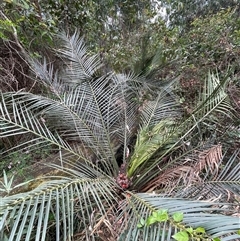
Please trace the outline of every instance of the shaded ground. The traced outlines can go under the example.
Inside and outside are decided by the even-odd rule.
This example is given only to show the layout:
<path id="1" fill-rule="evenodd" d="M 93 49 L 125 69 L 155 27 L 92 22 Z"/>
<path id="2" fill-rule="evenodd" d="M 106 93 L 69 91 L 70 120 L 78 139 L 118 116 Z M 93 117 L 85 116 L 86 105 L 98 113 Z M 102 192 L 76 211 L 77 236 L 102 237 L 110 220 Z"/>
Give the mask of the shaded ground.
<path id="1" fill-rule="evenodd" d="M 50 167 L 49 165 L 55 164 L 61 166 L 61 163 L 59 159 L 59 155 L 57 154 L 51 154 L 48 158 L 44 159 L 33 164 L 20 169 L 16 171 L 13 181 L 12 186 L 13 187 L 19 184 L 26 182 L 26 185 L 20 187 L 15 189 L 10 193 L 13 194 L 27 191 L 31 190 L 37 186 L 42 182 L 47 179 L 51 176 L 61 176 L 62 174 L 61 170 L 56 168 Z M 3 181 L 3 178 L 1 178 L 0 181 Z"/>

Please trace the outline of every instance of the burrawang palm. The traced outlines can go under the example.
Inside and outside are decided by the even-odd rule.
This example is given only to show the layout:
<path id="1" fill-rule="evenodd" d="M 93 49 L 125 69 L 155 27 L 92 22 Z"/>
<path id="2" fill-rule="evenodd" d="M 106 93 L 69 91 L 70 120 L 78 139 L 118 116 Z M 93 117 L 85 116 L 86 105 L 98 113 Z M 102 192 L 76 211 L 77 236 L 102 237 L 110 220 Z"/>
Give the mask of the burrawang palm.
<path id="1" fill-rule="evenodd" d="M 160 81 L 158 86 L 145 76 L 110 73 L 102 74 L 100 61 L 97 56 L 89 56 L 82 40 L 77 32 L 72 36 L 61 35 L 62 46 L 56 52 L 62 60 L 64 68 L 54 73 L 52 66 L 27 58 L 37 78 L 48 90 L 48 95 L 38 95 L 28 92 L 2 93 L 0 107 L 0 132 L 2 138 L 27 134 L 28 138 L 22 138 L 22 142 L 2 155 L 26 148 L 29 152 L 50 146 L 58 151 L 59 165 L 48 163 L 51 167 L 59 170 L 59 175 L 32 180 L 11 188 L 6 192 L 1 188 L 0 216 L 0 240 L 18 241 L 23 240 L 107 240 L 111 241 L 120 240 L 152 240 L 240 240 L 239 232 L 240 226 L 238 213 L 240 193 L 240 179 L 239 150 L 232 151 L 218 142 L 223 133 L 219 136 L 217 117 L 232 119 L 232 111 L 225 89 L 226 81 L 220 82 L 216 75 L 209 74 L 196 108 L 187 117 L 173 94 L 173 88 L 176 81 L 164 82 Z M 215 128 L 208 136 L 203 130 Z M 235 127 L 231 123 L 231 130 Z"/>

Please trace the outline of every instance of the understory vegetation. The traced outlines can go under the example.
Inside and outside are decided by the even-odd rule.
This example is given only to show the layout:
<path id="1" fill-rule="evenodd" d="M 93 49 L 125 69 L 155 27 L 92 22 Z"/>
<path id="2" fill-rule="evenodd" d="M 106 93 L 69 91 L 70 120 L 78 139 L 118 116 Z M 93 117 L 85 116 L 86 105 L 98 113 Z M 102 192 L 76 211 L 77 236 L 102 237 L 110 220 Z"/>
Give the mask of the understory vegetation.
<path id="1" fill-rule="evenodd" d="M 201 1 L 164 1 L 153 3 L 149 1 L 69 1 L 20 1 L 2 1 L 0 12 L 0 169 L 0 240 L 6 241 L 37 240 L 47 241 L 64 240 L 129 241 L 204 240 L 215 241 L 240 240 L 240 68 L 239 64 L 240 50 L 240 34 L 239 5 L 233 1 L 214 1 L 206 4 Z M 165 8 L 165 15 L 158 14 Z"/>

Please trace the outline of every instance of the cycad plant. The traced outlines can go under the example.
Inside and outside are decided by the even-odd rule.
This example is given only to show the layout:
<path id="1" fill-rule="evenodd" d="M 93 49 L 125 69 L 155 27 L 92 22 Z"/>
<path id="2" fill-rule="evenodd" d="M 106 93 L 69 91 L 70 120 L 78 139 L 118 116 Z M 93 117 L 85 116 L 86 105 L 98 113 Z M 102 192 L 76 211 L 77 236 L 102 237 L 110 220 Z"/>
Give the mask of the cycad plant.
<path id="1" fill-rule="evenodd" d="M 28 92 L 1 93 L 0 114 L 0 129 L 1 137 L 6 139 L 16 135 L 25 136 L 19 144 L 4 152 L 3 155 L 26 148 L 30 152 L 50 146 L 58 153 L 58 164 L 49 162 L 49 166 L 58 170 L 56 176 L 42 176 L 11 188 L 7 185 L 7 193 L 1 187 L 0 216 L 0 240 L 110 240 L 183 240 L 239 240 L 239 217 L 237 217 L 240 193 L 240 179 L 239 150 L 233 151 L 217 141 L 224 135 L 218 120 L 234 118 L 225 89 L 228 80 L 220 82 L 216 75 L 209 74 L 196 108 L 189 114 L 185 114 L 174 93 L 175 80 L 166 82 L 153 80 L 142 75 L 107 73 L 101 72 L 101 64 L 97 56 L 90 57 L 82 40 L 77 32 L 72 36 L 60 35 L 61 45 L 56 51 L 63 64 L 61 69 L 57 71 L 45 61 L 41 62 L 28 57 L 28 61 L 37 79 L 47 91 L 41 95 Z M 6 175 L 3 184 L 8 182 Z M 232 125 L 230 130 L 236 128 Z"/>

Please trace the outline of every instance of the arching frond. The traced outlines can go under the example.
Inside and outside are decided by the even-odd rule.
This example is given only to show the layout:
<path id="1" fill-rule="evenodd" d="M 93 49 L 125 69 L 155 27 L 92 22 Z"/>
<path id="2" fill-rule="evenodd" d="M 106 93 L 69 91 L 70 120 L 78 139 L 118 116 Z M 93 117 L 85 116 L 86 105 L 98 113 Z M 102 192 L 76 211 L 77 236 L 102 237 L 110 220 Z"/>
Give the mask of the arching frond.
<path id="1" fill-rule="evenodd" d="M 224 116 L 228 115 L 232 117 L 233 110 L 226 92 L 226 84 L 227 80 L 220 81 L 219 77 L 215 74 L 209 73 L 207 79 L 206 77 L 205 82 L 203 90 L 201 93 L 198 106 L 196 108 L 193 112 L 193 116 L 194 115 L 196 119 L 209 117 L 210 113 L 212 114 L 213 112 L 218 113 Z"/>
<path id="2" fill-rule="evenodd" d="M 62 41 L 62 45 L 57 51 L 64 60 L 67 66 L 64 73 L 62 73 L 64 82 L 66 83 L 75 85 L 80 83 L 83 81 L 93 78 L 97 71 L 102 66 L 97 55 L 93 56 L 90 56 L 87 51 L 83 38 L 80 38 L 79 32 L 75 30 L 75 33 L 71 36 L 69 36 L 64 33 L 59 34 L 59 36 Z"/>
<path id="3" fill-rule="evenodd" d="M 141 180 L 142 176 L 141 171 L 142 171 L 146 174 L 149 167 L 152 166 L 155 161 L 154 155 L 158 152 L 158 156 L 164 155 L 165 151 L 171 146 L 174 146 L 177 141 L 179 137 L 179 133 L 177 129 L 177 120 L 180 119 L 182 112 L 181 108 L 174 98 L 174 96 L 171 90 L 172 86 L 170 85 L 173 83 L 169 83 L 168 85 L 160 89 L 156 96 L 152 96 L 150 99 L 146 99 L 140 109 L 140 126 L 134 150 L 134 152 L 129 161 L 128 176 L 131 177 L 134 175 L 139 175 L 138 182 L 135 178 L 134 182 L 137 181 L 140 187 L 145 181 Z"/>
<path id="4" fill-rule="evenodd" d="M 204 172 L 208 175 L 216 176 L 218 172 L 219 166 L 222 160 L 222 144 L 207 146 L 195 148 L 189 151 L 185 151 L 181 156 L 175 157 L 175 162 L 178 162 L 174 165 L 170 164 L 162 167 L 157 176 L 152 180 L 145 185 L 143 190 L 152 191 L 158 191 L 167 194 L 176 188 L 182 189 L 182 187 L 187 187 L 195 183 L 202 183 L 202 176 Z"/>
<path id="5" fill-rule="evenodd" d="M 1 94 L 0 113 L 1 113 L 0 117 L 1 125 L 0 129 L 1 133 L 1 137 L 8 137 L 12 135 L 22 135 L 28 133 L 33 134 L 33 138 L 25 144 L 35 143 L 37 142 L 38 144 L 43 143 L 49 144 L 54 144 L 64 149 L 71 149 L 69 145 L 58 135 L 54 135 L 49 129 L 41 118 L 37 117 L 29 110 L 26 102 L 21 101 L 17 101 L 13 98 L 15 94 Z"/>
<path id="6" fill-rule="evenodd" d="M 139 240 L 173 240 L 172 236 L 181 231 L 186 231 L 187 228 L 192 227 L 192 228 L 203 227 L 206 231 L 206 237 L 210 238 L 217 237 L 221 238 L 221 240 L 232 240 L 237 237 L 239 238 L 237 232 L 239 228 L 239 221 L 237 217 L 226 216 L 222 215 L 225 210 L 216 203 L 210 203 L 198 201 L 184 200 L 185 199 L 164 198 L 159 195 L 138 193 L 140 194 L 133 194 L 129 193 L 130 197 L 126 201 L 124 212 L 128 214 L 128 223 L 120 236 L 120 240 L 132 240 L 130 241 Z M 152 224 L 148 225 L 151 221 L 149 217 L 159 210 L 167 210 L 167 216 L 165 216 L 165 220 L 153 222 Z M 183 219 L 180 223 L 174 222 L 172 217 L 174 213 L 183 213 Z M 140 227 L 137 225 L 140 224 Z"/>
<path id="7" fill-rule="evenodd" d="M 57 98 L 52 98 L 26 93 L 6 94 L 2 95 L 3 104 L 2 111 L 2 116 L 7 116 L 8 125 L 18 126 L 19 134 L 27 133 L 31 133 L 39 138 L 39 134 L 43 142 L 54 144 L 59 146 L 57 142 L 64 143 L 66 150 L 68 147 L 67 141 L 75 141 L 81 143 L 81 145 L 91 151 L 95 156 L 103 161 L 108 162 L 108 166 L 114 167 L 116 174 L 118 167 L 115 158 L 116 150 L 122 145 L 126 148 L 130 140 L 130 137 L 134 135 L 134 128 L 136 128 L 137 117 L 136 113 L 139 105 L 137 102 L 130 102 L 136 95 L 126 83 L 128 81 L 125 76 L 106 76 L 98 78 L 93 82 L 83 82 L 75 88 L 70 88 Z M 53 140 L 55 136 L 52 132 L 53 130 L 62 141 Z M 1 129 L 4 130 L 6 136 L 10 136 L 10 132 L 4 127 Z M 11 134 L 17 135 L 15 126 Z M 11 115 L 17 115 L 17 119 L 12 120 Z M 24 122 L 20 121 L 22 116 L 26 116 Z M 39 129 L 43 125 L 46 131 Z"/>
<path id="8" fill-rule="evenodd" d="M 239 150 L 229 158 L 227 154 L 222 155 L 222 145 L 214 142 L 206 142 L 201 133 L 202 126 L 216 123 L 217 117 L 225 115 L 231 116 L 231 109 L 225 89 L 225 81 L 221 82 L 216 75 L 209 74 L 197 107 L 187 116 L 182 117 L 182 107 L 176 102 L 171 83 L 155 85 L 140 76 L 110 73 L 100 76 L 99 69 L 100 63 L 97 57 L 88 55 L 86 48 L 77 31 L 72 37 L 61 35 L 62 45 L 57 52 L 64 62 L 64 70 L 55 73 L 53 67 L 44 62 L 29 60 L 38 80 L 47 87 L 46 97 L 26 92 L 0 94 L 0 136 L 4 138 L 15 136 L 30 135 L 31 139 L 24 139 L 11 150 L 27 147 L 30 151 L 40 145 L 45 146 L 49 145 L 57 147 L 59 162 L 49 163 L 50 168 L 59 168 L 61 177 L 44 177 L 22 184 L 27 186 L 27 192 L 18 193 L 18 187 L 13 188 L 8 195 L 2 193 L 0 205 L 0 239 L 13 241 L 28 240 L 73 240 L 73 234 L 84 234 L 87 240 L 98 240 L 104 230 L 99 227 L 106 227 L 111 234 L 112 240 L 159 240 L 164 241 L 173 239 L 173 235 L 186 229 L 189 236 L 199 234 L 190 232 L 191 228 L 203 227 L 206 231 L 203 238 L 213 238 L 218 237 L 225 241 L 238 238 L 239 220 L 235 215 L 239 206 Z M 159 210 L 165 210 L 166 219 L 151 223 L 149 217 L 156 215 Z M 172 216 L 177 212 L 183 213 L 183 220 L 175 221 Z M 153 193 L 134 193 L 139 190 Z M 126 191 L 129 186 L 134 192 Z M 191 201 L 192 197 L 199 201 Z"/>
<path id="9" fill-rule="evenodd" d="M 231 115 L 231 108 L 223 85 L 215 75 L 211 75 L 206 79 L 205 90 L 203 96 L 200 100 L 199 105 L 189 118 L 174 123 L 171 128 L 167 128 L 163 131 L 156 132 L 155 136 L 161 136 L 161 139 L 169 141 L 164 143 L 158 141 L 159 148 L 155 147 L 154 152 L 142 161 L 137 161 L 137 151 L 134 159 L 134 163 L 138 163 L 137 168 L 144 168 L 144 174 L 136 173 L 139 177 L 134 180 L 135 185 L 141 186 L 160 175 L 171 170 L 173 171 L 177 164 L 179 169 L 181 164 L 178 157 L 171 158 L 171 162 L 166 162 L 166 157 L 176 149 L 182 146 L 184 141 L 187 140 L 191 146 L 191 141 L 196 142 L 196 140 L 192 140 L 188 138 L 194 139 L 194 132 L 199 131 L 199 136 L 201 136 L 201 129 L 199 125 L 204 123 L 204 121 L 214 121 L 214 115 L 217 113 L 224 113 L 224 115 Z M 152 120 L 155 118 L 154 114 L 157 113 L 156 109 L 157 103 L 154 104 L 155 108 L 150 108 L 146 105 L 146 110 L 143 112 L 147 113 L 144 123 L 148 123 L 146 119 Z M 138 140 L 142 140 L 145 132 L 139 132 Z M 164 144 L 169 144 L 170 148 L 163 149 Z M 142 148 L 146 147 L 146 154 L 147 152 L 148 146 L 145 142 Z M 129 166 L 132 175 L 132 159 Z M 149 143 L 152 138 L 148 138 Z M 142 154 L 138 156 L 142 158 Z M 189 169 L 184 171 L 189 172 Z"/>
<path id="10" fill-rule="evenodd" d="M 182 115 L 182 110 L 180 106 L 177 102 L 172 90 L 174 84 L 174 80 L 170 82 L 158 89 L 158 92 L 156 97 L 150 97 L 150 99 L 146 98 L 141 109 L 140 115 L 141 121 L 141 125 L 145 127 L 146 128 L 151 127 L 157 124 L 163 119 L 167 118 L 171 118 L 173 119 L 177 117 L 178 118 Z"/>
<path id="11" fill-rule="evenodd" d="M 49 230 L 54 229 L 53 233 L 55 234 L 54 240 L 72 240 L 73 233 L 80 231 L 89 235 L 91 228 L 94 224 L 95 220 L 94 216 L 98 215 L 102 216 L 106 213 L 108 208 L 112 206 L 112 201 L 116 202 L 113 185 L 110 180 L 100 176 L 93 178 L 88 177 L 82 178 L 62 178 L 44 182 L 36 188 L 26 193 L 22 193 L 1 198 L 0 209 L 1 220 L 0 225 L 0 234 L 1 240 L 15 241 L 26 240 L 47 240 Z M 78 226 L 73 225 L 75 222 L 81 225 Z M 95 240 L 93 236 L 91 240 Z"/>
<path id="12" fill-rule="evenodd" d="M 152 128 L 144 127 L 139 133 L 136 143 L 134 151 L 135 151 L 131 158 L 129 162 L 129 166 L 128 175 L 131 177 L 135 171 L 141 167 L 143 170 L 147 165 L 149 166 L 151 161 L 150 160 L 153 155 L 158 151 L 158 154 L 161 148 L 163 153 L 171 146 L 175 144 L 178 139 L 177 133 L 174 134 L 175 128 L 175 124 L 173 120 L 169 118 L 170 119 L 164 119 L 162 120 Z"/>
<path id="13" fill-rule="evenodd" d="M 216 200 L 227 203 L 232 203 L 239 204 L 240 196 L 240 167 L 239 160 L 240 162 L 239 154 L 240 150 L 236 150 L 230 158 L 225 157 L 225 154 L 219 162 L 215 164 L 215 168 L 214 172 L 210 170 L 212 167 L 210 165 L 206 166 L 206 170 L 205 173 L 202 173 L 199 181 L 195 183 L 194 182 L 184 188 L 176 187 L 177 192 L 174 196 L 188 198 L 193 198 L 201 200 Z M 240 207 L 236 207 L 236 209 L 232 209 L 232 213 L 235 214 L 239 211 L 238 208 Z"/>

